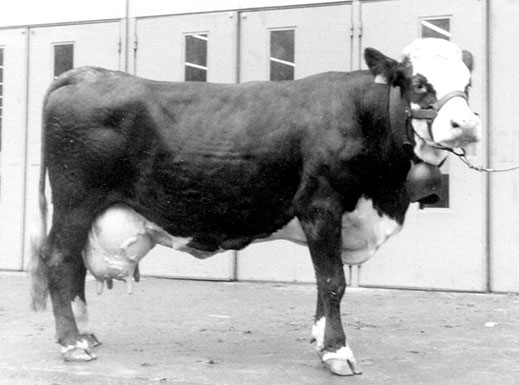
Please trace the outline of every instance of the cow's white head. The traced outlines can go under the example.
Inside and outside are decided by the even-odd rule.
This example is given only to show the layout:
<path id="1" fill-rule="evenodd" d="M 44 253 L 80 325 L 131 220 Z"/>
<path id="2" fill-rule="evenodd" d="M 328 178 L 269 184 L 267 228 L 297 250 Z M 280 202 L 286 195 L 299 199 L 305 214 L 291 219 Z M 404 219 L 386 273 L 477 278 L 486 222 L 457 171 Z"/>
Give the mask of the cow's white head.
<path id="1" fill-rule="evenodd" d="M 401 87 L 411 104 L 410 116 L 415 138 L 415 152 L 418 157 L 431 164 L 440 164 L 448 154 L 440 147 L 457 148 L 479 140 L 481 125 L 479 117 L 469 108 L 467 92 L 471 82 L 472 54 L 461 50 L 451 42 L 441 39 L 419 39 L 403 49 L 402 62 L 398 63 L 375 50 L 367 49 L 365 53 L 366 62 L 373 74 L 393 85 Z"/>

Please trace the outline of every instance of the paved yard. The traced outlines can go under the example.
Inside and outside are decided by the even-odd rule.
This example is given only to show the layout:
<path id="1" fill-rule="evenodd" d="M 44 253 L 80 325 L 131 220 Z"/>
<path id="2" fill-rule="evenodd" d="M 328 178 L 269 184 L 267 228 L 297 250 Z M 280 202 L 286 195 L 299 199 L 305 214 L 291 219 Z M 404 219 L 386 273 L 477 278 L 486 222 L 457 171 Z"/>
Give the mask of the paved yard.
<path id="1" fill-rule="evenodd" d="M 26 276 L 19 274 L 0 274 L 0 384 L 18 385 L 121 384 L 197 385 L 201 384 L 260 385 L 293 384 L 432 385 L 436 384 L 519 385 L 519 296 L 445 293 L 362 289 L 348 289 L 343 305 L 343 320 L 350 343 L 364 371 L 364 375 L 342 378 L 331 375 L 322 366 L 309 342 L 315 299 L 315 288 L 311 285 L 260 283 L 231 283 L 146 279 L 136 285 L 134 295 L 127 296 L 124 284 L 116 282 L 112 291 L 105 290 L 102 296 L 95 295 L 94 281 L 87 284 L 91 325 L 103 344 L 96 349 L 98 360 L 82 364 L 62 362 L 58 346 L 53 342 L 54 326 L 51 311 L 30 313 Z"/>

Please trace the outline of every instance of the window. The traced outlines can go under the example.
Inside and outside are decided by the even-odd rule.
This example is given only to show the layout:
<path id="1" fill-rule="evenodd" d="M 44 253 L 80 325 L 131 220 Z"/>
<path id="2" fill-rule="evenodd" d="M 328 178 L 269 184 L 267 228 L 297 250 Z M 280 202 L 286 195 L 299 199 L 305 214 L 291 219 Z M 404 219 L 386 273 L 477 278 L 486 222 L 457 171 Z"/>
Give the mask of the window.
<path id="1" fill-rule="evenodd" d="M 285 80 L 294 80 L 295 60 L 295 30 L 291 29 L 292 30 L 280 30 L 270 31 L 270 56 L 269 60 L 270 64 L 270 80 L 276 81 Z"/>
<path id="2" fill-rule="evenodd" d="M 450 40 L 452 35 L 450 31 L 450 18 L 429 18 L 420 20 L 421 36 L 423 38 L 440 38 Z M 441 168 L 442 176 L 442 184 L 439 193 L 440 198 L 438 202 L 431 204 L 420 204 L 420 209 L 429 208 L 449 208 L 450 202 L 450 185 L 449 164 L 449 159 L 447 159 L 445 163 Z"/>
<path id="3" fill-rule="evenodd" d="M 74 64 L 74 44 L 54 44 L 54 77 L 57 77 L 61 74 L 73 68 Z"/>
<path id="4" fill-rule="evenodd" d="M 451 36 L 450 27 L 450 18 L 436 18 L 432 19 L 421 19 L 421 34 L 422 38 L 440 38 L 450 40 Z"/>
<path id="5" fill-rule="evenodd" d="M 208 69 L 207 62 L 208 34 L 198 33 L 200 34 L 193 34 L 185 35 L 185 81 L 207 81 L 207 73 Z"/>

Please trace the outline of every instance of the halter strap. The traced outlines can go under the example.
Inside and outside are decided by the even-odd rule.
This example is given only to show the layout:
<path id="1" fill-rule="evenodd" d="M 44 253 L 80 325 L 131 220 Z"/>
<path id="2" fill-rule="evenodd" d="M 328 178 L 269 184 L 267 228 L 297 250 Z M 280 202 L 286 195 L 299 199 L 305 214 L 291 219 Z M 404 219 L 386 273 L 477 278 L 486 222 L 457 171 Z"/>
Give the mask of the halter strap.
<path id="1" fill-rule="evenodd" d="M 413 119 L 426 120 L 427 122 L 430 139 L 433 142 L 435 142 L 432 130 L 432 124 L 434 120 L 437 116 L 440 109 L 451 99 L 456 97 L 460 97 L 468 101 L 468 97 L 466 93 L 462 91 L 455 90 L 447 93 L 441 98 L 426 108 L 410 109 L 406 110 L 406 115 L 409 120 Z"/>
<path id="2" fill-rule="evenodd" d="M 439 100 L 434 103 L 433 103 L 431 107 L 436 111 L 439 111 L 447 101 L 455 97 L 460 97 L 468 101 L 468 97 L 466 93 L 462 91 L 455 90 L 450 92 L 445 95 Z"/>

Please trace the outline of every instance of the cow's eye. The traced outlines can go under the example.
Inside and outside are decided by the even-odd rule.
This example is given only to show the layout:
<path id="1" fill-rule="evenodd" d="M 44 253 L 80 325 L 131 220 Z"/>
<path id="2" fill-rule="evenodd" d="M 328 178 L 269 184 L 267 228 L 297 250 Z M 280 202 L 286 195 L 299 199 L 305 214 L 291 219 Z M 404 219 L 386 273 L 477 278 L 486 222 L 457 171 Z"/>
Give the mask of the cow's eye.
<path id="1" fill-rule="evenodd" d="M 426 88 L 424 84 L 420 83 L 415 83 L 414 86 L 414 90 L 419 93 L 421 93 L 426 92 Z"/>

